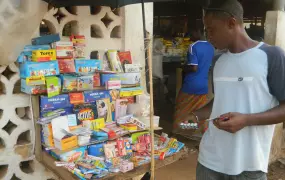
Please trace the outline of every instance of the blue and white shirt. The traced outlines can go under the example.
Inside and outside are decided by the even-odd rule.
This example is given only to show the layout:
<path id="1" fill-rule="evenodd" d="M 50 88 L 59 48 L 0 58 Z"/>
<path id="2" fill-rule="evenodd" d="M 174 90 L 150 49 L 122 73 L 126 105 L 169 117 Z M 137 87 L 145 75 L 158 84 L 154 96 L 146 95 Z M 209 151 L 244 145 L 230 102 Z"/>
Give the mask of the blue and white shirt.
<path id="1" fill-rule="evenodd" d="M 261 43 L 257 46 L 241 53 L 234 54 L 227 52 L 221 55 L 215 63 L 213 75 L 215 97 L 212 111 L 211 118 L 217 117 L 224 113 L 233 112 L 238 112 L 247 114 L 264 112 L 277 106 L 279 102 L 285 100 L 285 58 L 284 51 L 275 46 L 271 46 Z M 257 126 L 252 126 L 246 127 L 234 134 L 218 129 L 210 122 L 209 127 L 204 135 L 200 144 L 200 151 L 198 161 L 206 167 L 214 171 L 230 175 L 237 175 L 245 171 L 260 171 L 267 172 L 270 152 L 275 125 Z"/>
<path id="2" fill-rule="evenodd" d="M 208 93 L 208 77 L 209 69 L 211 65 L 214 54 L 214 49 L 212 45 L 209 42 L 205 41 L 197 41 L 189 46 L 189 48 L 187 58 L 187 65 L 195 65 L 199 66 L 197 72 L 194 72 L 186 74 L 182 87 L 182 92 L 190 94 L 202 95 Z"/>

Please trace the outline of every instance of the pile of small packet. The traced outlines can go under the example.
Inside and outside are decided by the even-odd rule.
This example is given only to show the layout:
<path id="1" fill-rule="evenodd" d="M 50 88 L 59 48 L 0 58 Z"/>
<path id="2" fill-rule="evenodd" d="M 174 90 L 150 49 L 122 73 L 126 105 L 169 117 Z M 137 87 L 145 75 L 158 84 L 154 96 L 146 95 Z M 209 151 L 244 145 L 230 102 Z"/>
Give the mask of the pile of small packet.
<path id="1" fill-rule="evenodd" d="M 55 165 L 59 167 L 64 167 L 79 178 L 82 179 L 98 179 L 110 175 L 111 177 L 113 173 L 121 172 L 125 173 L 132 170 L 136 167 L 146 164 L 150 162 L 150 135 L 146 132 L 142 133 L 134 133 L 131 137 L 125 138 L 120 138 L 115 141 L 112 141 L 102 145 L 100 144 L 94 145 L 90 148 L 82 147 L 79 149 L 61 155 L 61 157 L 57 157 L 57 155 L 54 155 L 53 151 L 47 151 L 57 159 L 62 161 L 55 161 Z M 155 158 L 161 160 L 162 160 L 166 157 L 178 152 L 184 147 L 184 144 L 172 138 L 168 138 L 168 135 L 163 133 L 162 135 L 155 138 Z"/>
<path id="2" fill-rule="evenodd" d="M 90 59 L 85 55 L 86 40 L 84 36 L 78 35 L 71 36 L 69 41 L 61 41 L 60 36 L 56 34 L 39 37 L 32 39 L 31 44 L 26 46 L 18 59 L 20 67 L 21 91 L 27 94 L 39 95 L 40 117 L 36 120 L 41 126 L 41 139 L 44 150 L 57 160 L 57 165 L 66 167 L 69 171 L 82 179 L 99 178 L 115 172 L 127 172 L 138 166 L 150 162 L 150 145 L 151 139 L 148 130 L 150 126 L 149 111 L 150 97 L 144 93 L 141 85 L 141 65 L 133 63 L 130 51 L 120 52 L 113 50 L 107 50 L 103 59 Z M 169 138 L 164 134 L 159 138 L 155 140 L 156 148 L 156 159 L 163 159 L 181 150 L 184 145 L 176 140 Z M 154 116 L 154 126 L 159 128 L 159 116 Z"/>

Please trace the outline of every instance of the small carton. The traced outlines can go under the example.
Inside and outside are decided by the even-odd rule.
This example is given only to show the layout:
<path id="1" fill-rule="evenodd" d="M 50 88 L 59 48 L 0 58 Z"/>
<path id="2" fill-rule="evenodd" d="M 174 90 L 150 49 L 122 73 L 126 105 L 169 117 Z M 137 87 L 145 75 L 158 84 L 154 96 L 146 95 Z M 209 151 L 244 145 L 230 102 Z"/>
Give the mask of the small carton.
<path id="1" fill-rule="evenodd" d="M 60 91 L 60 81 L 58 77 L 54 76 L 49 76 L 51 77 L 46 77 L 46 81 L 47 91 L 48 98 L 53 97 L 59 95 Z"/>
<path id="2" fill-rule="evenodd" d="M 78 125 L 77 122 L 76 115 L 74 114 L 69 114 L 71 115 L 67 115 L 68 121 L 68 125 L 69 127 L 73 127 Z"/>
<path id="3" fill-rule="evenodd" d="M 104 86 L 105 86 L 105 84 L 109 81 L 117 80 L 121 80 L 121 74 L 101 74 L 101 85 Z"/>
<path id="4" fill-rule="evenodd" d="M 62 92 L 72 92 L 77 91 L 77 78 L 78 78 L 77 76 L 69 75 L 63 75 L 61 76 L 62 84 Z"/>
<path id="5" fill-rule="evenodd" d="M 26 61 L 31 61 L 32 57 L 32 51 L 35 50 L 48 50 L 50 49 L 50 45 L 26 45 L 24 48 L 24 49 L 19 56 L 17 60 L 17 62 L 22 63 Z"/>
<path id="6" fill-rule="evenodd" d="M 125 64 L 125 72 L 128 73 L 137 73 L 141 72 L 142 69 L 140 64 Z"/>
<path id="7" fill-rule="evenodd" d="M 123 161 L 120 165 L 120 171 L 124 173 L 125 173 L 134 169 L 134 163 L 132 162 L 127 161 Z"/>
<path id="8" fill-rule="evenodd" d="M 104 151 L 103 146 L 104 144 L 102 143 L 100 144 L 90 145 L 88 148 L 88 154 L 92 156 L 101 157 L 105 156 L 104 155 Z"/>
<path id="9" fill-rule="evenodd" d="M 55 60 L 57 59 L 56 56 L 56 51 L 53 49 L 49 49 L 51 50 L 36 50 L 32 51 L 32 61 L 37 62 L 43 62 Z"/>
<path id="10" fill-rule="evenodd" d="M 75 67 L 74 60 L 70 59 L 60 59 L 62 60 L 58 60 L 58 62 L 60 73 L 64 74 L 65 73 L 75 73 Z"/>
<path id="11" fill-rule="evenodd" d="M 59 41 L 61 42 L 56 42 L 55 44 L 56 52 L 56 56 L 58 59 L 67 58 L 71 58 L 69 59 L 73 58 L 73 54 L 74 52 L 73 47 L 73 43 L 71 42 L 65 42 Z"/>
<path id="12" fill-rule="evenodd" d="M 73 104 L 83 104 L 84 102 L 84 97 L 83 93 L 69 93 L 70 103 Z"/>
<path id="13" fill-rule="evenodd" d="M 140 85 L 141 81 L 141 73 L 124 73 L 122 74 L 121 75 L 121 84 L 124 85 Z"/>
<path id="14" fill-rule="evenodd" d="M 28 61 L 24 63 L 21 63 L 20 66 L 20 77 L 22 78 L 26 78 L 36 76 L 52 76 L 57 75 L 59 74 L 59 70 L 58 63 L 57 61 L 41 62 L 42 63 Z"/>
<path id="15" fill-rule="evenodd" d="M 26 84 L 29 86 L 44 85 L 45 85 L 45 77 L 43 76 L 32 76 L 34 77 L 30 77 L 26 78 Z"/>
<path id="16" fill-rule="evenodd" d="M 52 35 L 48 35 L 42 36 L 35 38 L 34 37 L 31 41 L 32 45 L 41 45 L 50 44 L 55 42 L 60 41 L 60 35 L 58 34 L 54 34 Z"/>
<path id="17" fill-rule="evenodd" d="M 69 137 L 61 139 L 56 139 L 55 137 L 54 141 L 55 147 L 56 148 L 60 150 L 66 150 L 74 148 L 78 146 L 78 141 L 77 136 L 73 136 Z"/>
<path id="18" fill-rule="evenodd" d="M 55 110 L 55 109 L 71 107 L 71 106 L 68 94 L 61 94 L 63 95 L 54 96 L 56 97 L 49 98 L 46 96 L 41 96 L 40 105 L 42 111 L 51 110 Z"/>
<path id="19" fill-rule="evenodd" d="M 122 88 L 121 87 L 121 81 L 119 80 L 115 80 L 111 81 L 107 81 L 107 83 L 105 85 L 107 90 L 118 89 Z"/>
<path id="20" fill-rule="evenodd" d="M 31 86 L 26 84 L 26 80 L 25 79 L 21 79 L 21 92 L 23 92 L 27 94 L 39 95 L 40 94 L 46 94 L 47 92 L 47 90 L 45 85 L 41 85 Z"/>
<path id="21" fill-rule="evenodd" d="M 89 120 L 94 120 L 98 118 L 98 115 L 97 108 L 96 104 L 82 104 L 78 105 L 75 105 L 74 108 L 74 112 L 76 115 L 78 123 L 80 124 L 84 121 L 88 120 L 91 121 Z"/>
<path id="22" fill-rule="evenodd" d="M 100 74 L 99 73 L 95 73 L 93 76 L 93 87 L 95 88 L 100 86 L 101 85 L 100 82 Z"/>
<path id="23" fill-rule="evenodd" d="M 122 88 L 120 91 L 120 97 L 128 97 L 135 96 L 143 94 L 143 89 L 140 87 L 136 87 L 134 88 Z"/>
<path id="24" fill-rule="evenodd" d="M 105 127 L 105 122 L 104 118 L 98 118 L 100 119 L 91 120 L 91 124 L 92 130 L 96 131 L 100 130 L 100 129 Z"/>
<path id="25" fill-rule="evenodd" d="M 101 60 L 89 59 L 91 60 L 75 60 L 75 62 L 76 72 L 80 74 L 92 74 L 96 72 L 98 70 L 102 70 L 102 65 L 100 64 L 102 64 Z"/>
<path id="26" fill-rule="evenodd" d="M 73 35 L 69 37 L 71 38 L 70 39 L 74 46 L 81 46 L 85 47 L 86 45 L 86 40 L 84 35 Z"/>
<path id="27" fill-rule="evenodd" d="M 137 125 L 132 123 L 128 123 L 130 124 L 123 124 L 119 126 L 126 130 L 130 131 L 134 131 L 138 130 Z"/>
<path id="28" fill-rule="evenodd" d="M 85 102 L 89 103 L 96 102 L 96 100 L 102 99 L 105 98 L 109 98 L 110 96 L 108 91 L 102 90 L 95 90 L 93 91 L 86 91 L 84 92 Z"/>
<path id="29" fill-rule="evenodd" d="M 57 149 L 51 150 L 51 155 L 57 159 L 58 160 L 60 160 L 66 162 L 74 162 L 87 156 L 86 152 L 87 154 L 87 148 L 88 147 L 85 146 L 81 147 L 74 149 L 70 151 L 61 151 Z"/>
<path id="30" fill-rule="evenodd" d="M 82 76 L 77 78 L 77 90 L 79 91 L 92 90 L 94 86 L 93 84 L 93 80 L 94 80 L 92 75 L 88 76 Z"/>

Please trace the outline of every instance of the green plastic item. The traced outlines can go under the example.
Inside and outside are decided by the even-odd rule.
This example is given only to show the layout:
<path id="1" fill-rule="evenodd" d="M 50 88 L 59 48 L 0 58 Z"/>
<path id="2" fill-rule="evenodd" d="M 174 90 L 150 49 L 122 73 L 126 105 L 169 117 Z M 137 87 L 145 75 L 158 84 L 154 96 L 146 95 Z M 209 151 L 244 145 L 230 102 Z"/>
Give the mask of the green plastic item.
<path id="1" fill-rule="evenodd" d="M 146 131 L 145 132 L 141 132 L 135 133 L 131 135 L 132 141 L 134 143 L 136 143 L 139 136 L 141 136 L 145 134 L 146 134 L 150 133 Z"/>

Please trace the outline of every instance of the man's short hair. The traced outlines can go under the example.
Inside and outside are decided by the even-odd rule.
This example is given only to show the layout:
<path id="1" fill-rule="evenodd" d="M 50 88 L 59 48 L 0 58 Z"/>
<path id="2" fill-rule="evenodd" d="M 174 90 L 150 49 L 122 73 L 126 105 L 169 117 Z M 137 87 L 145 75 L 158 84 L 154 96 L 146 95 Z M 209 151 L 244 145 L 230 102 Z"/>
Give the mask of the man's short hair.
<path id="1" fill-rule="evenodd" d="M 227 18 L 232 17 L 236 19 L 239 23 L 243 23 L 243 16 L 244 12 L 243 8 L 241 4 L 238 0 L 214 0 L 212 4 L 211 4 L 206 8 L 204 8 L 205 12 L 205 15 L 209 15 L 210 14 L 220 18 Z"/>

